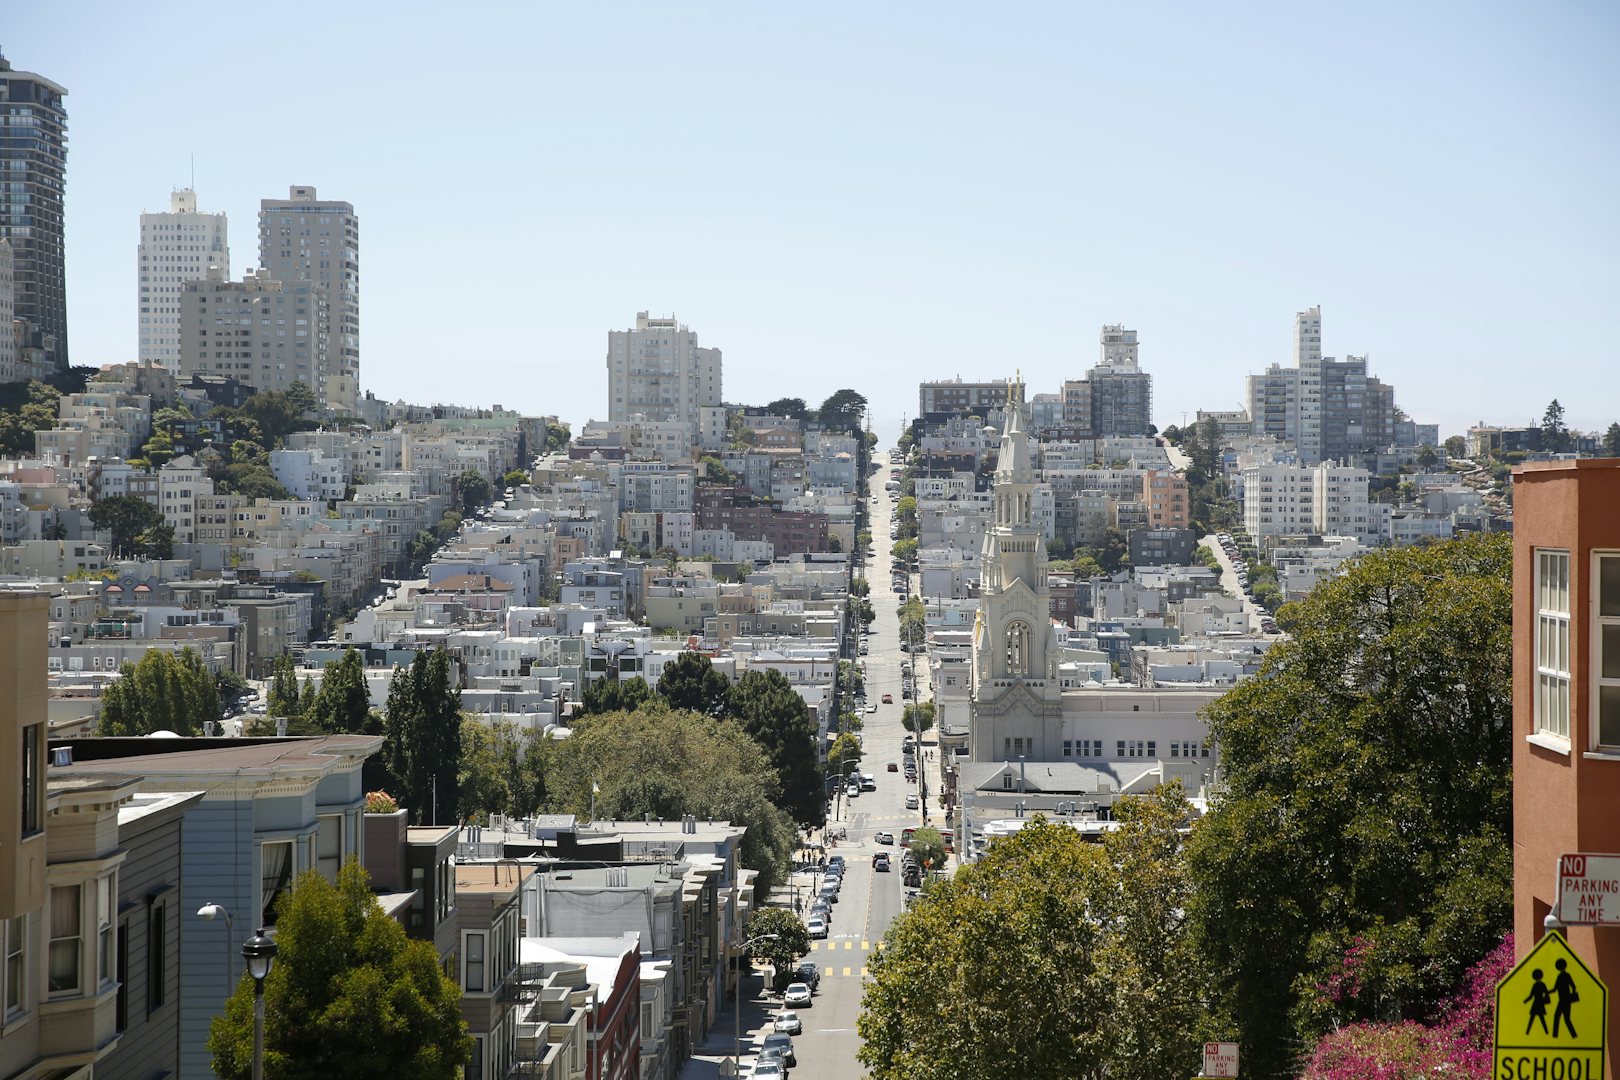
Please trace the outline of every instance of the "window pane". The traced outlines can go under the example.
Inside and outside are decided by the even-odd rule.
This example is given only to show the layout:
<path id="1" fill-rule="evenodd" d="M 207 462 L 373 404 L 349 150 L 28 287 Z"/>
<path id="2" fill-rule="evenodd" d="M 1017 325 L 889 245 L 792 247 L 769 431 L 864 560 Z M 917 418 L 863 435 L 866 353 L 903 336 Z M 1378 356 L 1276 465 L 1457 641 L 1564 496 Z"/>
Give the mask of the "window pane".
<path id="1" fill-rule="evenodd" d="M 80 982 L 80 889 L 77 885 L 52 888 L 48 987 L 51 992 L 78 989 Z"/>
<path id="2" fill-rule="evenodd" d="M 1605 679 L 1620 679 L 1620 625 L 1604 625 L 1602 629 L 1601 648 L 1601 677 Z"/>
<path id="3" fill-rule="evenodd" d="M 1620 687 L 1605 686 L 1599 689 L 1598 720 L 1598 742 L 1607 746 L 1620 746 Z"/>
<path id="4" fill-rule="evenodd" d="M 1620 616 L 1620 556 L 1607 556 L 1599 560 L 1599 616 Z"/>

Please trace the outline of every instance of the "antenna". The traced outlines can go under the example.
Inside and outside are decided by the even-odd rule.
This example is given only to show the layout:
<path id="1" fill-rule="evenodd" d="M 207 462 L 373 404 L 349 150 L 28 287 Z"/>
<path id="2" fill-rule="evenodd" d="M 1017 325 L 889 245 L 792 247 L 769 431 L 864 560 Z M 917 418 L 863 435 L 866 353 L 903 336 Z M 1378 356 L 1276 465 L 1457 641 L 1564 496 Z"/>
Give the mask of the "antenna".
<path id="1" fill-rule="evenodd" d="M 195 192 L 195 155 L 193 151 L 190 155 L 190 186 L 192 191 Z"/>

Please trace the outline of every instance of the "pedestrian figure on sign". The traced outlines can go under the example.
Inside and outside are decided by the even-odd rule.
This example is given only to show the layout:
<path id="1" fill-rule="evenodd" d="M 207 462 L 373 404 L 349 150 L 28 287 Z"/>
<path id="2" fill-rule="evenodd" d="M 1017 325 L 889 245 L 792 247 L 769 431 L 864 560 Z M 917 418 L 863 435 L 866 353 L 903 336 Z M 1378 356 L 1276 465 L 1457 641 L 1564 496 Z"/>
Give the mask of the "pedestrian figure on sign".
<path id="1" fill-rule="evenodd" d="M 1551 1035 L 1558 1038 L 1561 1019 L 1571 1038 L 1577 1037 L 1577 1033 L 1572 1021 L 1571 1010 L 1573 1004 L 1580 999 L 1572 977 L 1567 970 L 1567 961 L 1561 958 L 1555 962 L 1555 967 L 1558 971 L 1552 991 L 1558 1000 L 1554 1013 Z"/>
<path id="2" fill-rule="evenodd" d="M 1551 992 L 1543 980 L 1543 970 L 1538 968 L 1532 971 L 1533 984 L 1525 1001 L 1530 1003 L 1530 1012 L 1525 1035 L 1530 1033 L 1532 1027 L 1539 1020 L 1545 1034 L 1548 1033 L 1546 1017 L 1547 1006 L 1551 999 Z"/>

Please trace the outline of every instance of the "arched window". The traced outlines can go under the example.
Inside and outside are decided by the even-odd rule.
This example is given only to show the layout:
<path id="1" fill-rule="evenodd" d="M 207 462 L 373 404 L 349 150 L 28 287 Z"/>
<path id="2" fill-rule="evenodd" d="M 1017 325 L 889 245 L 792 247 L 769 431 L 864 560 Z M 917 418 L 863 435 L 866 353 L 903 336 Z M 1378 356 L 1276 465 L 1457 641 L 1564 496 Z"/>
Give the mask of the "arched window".
<path id="1" fill-rule="evenodd" d="M 1015 621 L 1007 625 L 1005 633 L 1006 669 L 1008 675 L 1019 676 L 1028 674 L 1030 635 L 1029 625 L 1022 621 Z"/>

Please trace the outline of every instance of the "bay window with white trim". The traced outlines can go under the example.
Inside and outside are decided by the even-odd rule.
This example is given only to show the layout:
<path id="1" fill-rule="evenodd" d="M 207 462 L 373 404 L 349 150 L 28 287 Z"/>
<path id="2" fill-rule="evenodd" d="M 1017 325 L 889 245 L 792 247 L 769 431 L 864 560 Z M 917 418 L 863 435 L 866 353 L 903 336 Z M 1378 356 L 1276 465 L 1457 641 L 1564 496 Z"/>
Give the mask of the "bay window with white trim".
<path id="1" fill-rule="evenodd" d="M 1534 626 L 1536 675 L 1534 693 L 1534 722 L 1536 731 L 1568 740 L 1570 733 L 1570 612 L 1569 551 L 1537 548 L 1535 555 L 1536 620 Z"/>

